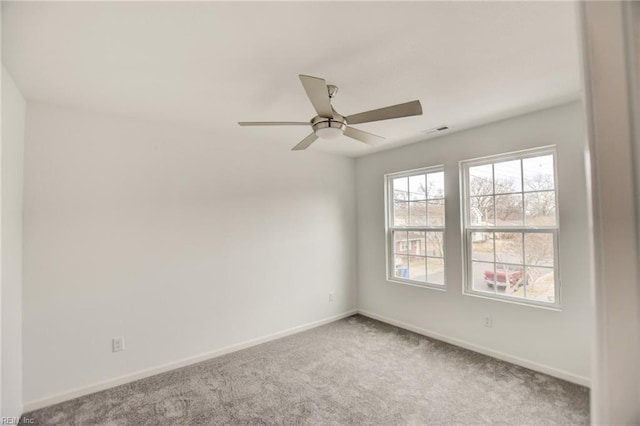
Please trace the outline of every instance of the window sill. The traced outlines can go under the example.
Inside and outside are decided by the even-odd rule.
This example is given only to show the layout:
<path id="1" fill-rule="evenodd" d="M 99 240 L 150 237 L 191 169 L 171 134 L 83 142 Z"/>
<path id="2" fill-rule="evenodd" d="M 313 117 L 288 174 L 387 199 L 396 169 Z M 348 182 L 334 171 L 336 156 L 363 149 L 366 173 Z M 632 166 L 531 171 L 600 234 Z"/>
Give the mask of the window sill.
<path id="1" fill-rule="evenodd" d="M 446 285 L 431 284 L 427 283 L 422 283 L 414 281 L 402 280 L 387 278 L 386 281 L 392 283 L 396 283 L 419 288 L 435 290 L 445 292 L 446 290 Z"/>
<path id="2" fill-rule="evenodd" d="M 540 302 L 525 301 L 513 298 L 506 296 L 494 295 L 490 295 L 480 292 L 473 291 L 464 289 L 462 293 L 463 295 L 468 296 L 475 297 L 487 300 L 496 301 L 506 303 L 519 305 L 533 308 L 537 308 L 542 309 L 559 312 L 562 312 L 561 305 L 559 304 L 551 304 Z"/>

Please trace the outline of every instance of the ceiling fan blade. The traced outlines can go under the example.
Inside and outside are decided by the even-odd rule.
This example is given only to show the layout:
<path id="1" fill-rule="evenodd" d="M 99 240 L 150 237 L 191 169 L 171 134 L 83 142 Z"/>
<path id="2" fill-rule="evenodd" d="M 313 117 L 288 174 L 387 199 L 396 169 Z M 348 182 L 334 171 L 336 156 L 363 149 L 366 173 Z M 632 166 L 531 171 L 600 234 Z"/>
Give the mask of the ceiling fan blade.
<path id="1" fill-rule="evenodd" d="M 239 122 L 237 123 L 241 126 L 285 126 L 310 125 L 310 123 L 308 122 Z"/>
<path id="2" fill-rule="evenodd" d="M 422 115 L 422 108 L 419 100 L 409 102 L 360 113 L 345 117 L 348 124 L 356 124 L 391 119 L 417 115 Z"/>
<path id="3" fill-rule="evenodd" d="M 319 116 L 326 118 L 333 118 L 333 110 L 331 106 L 329 93 L 325 79 L 304 75 L 298 75 L 306 92 L 314 108 Z"/>
<path id="4" fill-rule="evenodd" d="M 346 136 L 364 143 L 372 145 L 381 142 L 385 140 L 385 138 L 377 135 L 373 134 L 348 126 L 343 134 Z"/>
<path id="5" fill-rule="evenodd" d="M 318 136 L 314 133 L 312 133 L 309 135 L 299 143 L 291 149 L 294 150 L 303 150 L 309 147 L 312 143 L 318 139 Z"/>

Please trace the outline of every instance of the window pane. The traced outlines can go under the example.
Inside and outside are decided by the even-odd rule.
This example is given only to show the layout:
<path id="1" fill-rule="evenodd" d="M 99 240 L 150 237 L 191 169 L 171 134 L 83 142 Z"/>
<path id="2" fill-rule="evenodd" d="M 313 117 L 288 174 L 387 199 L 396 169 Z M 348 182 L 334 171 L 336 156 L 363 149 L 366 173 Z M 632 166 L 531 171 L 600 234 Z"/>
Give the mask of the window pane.
<path id="1" fill-rule="evenodd" d="M 423 257 L 409 256 L 409 279 L 416 281 L 421 281 L 426 282 L 426 265 L 425 258 Z"/>
<path id="2" fill-rule="evenodd" d="M 394 253 L 399 254 L 408 254 L 408 233 L 405 231 L 394 231 L 393 235 L 394 239 Z"/>
<path id="3" fill-rule="evenodd" d="M 426 201 L 413 201 L 409 203 L 409 224 L 415 226 L 425 226 L 427 222 Z"/>
<path id="4" fill-rule="evenodd" d="M 523 217 L 522 194 L 516 194 L 514 195 L 500 195 L 495 197 L 496 208 L 497 226 L 518 226 L 523 224 Z"/>
<path id="5" fill-rule="evenodd" d="M 542 302 L 552 303 L 555 302 L 555 280 L 552 268 L 543 268 L 527 267 L 525 276 L 526 280 L 526 285 L 519 286 L 514 292 L 508 295 L 522 299 L 535 300 Z"/>
<path id="6" fill-rule="evenodd" d="M 439 172 L 435 173 L 431 173 L 427 174 L 427 196 L 429 199 L 438 198 L 444 198 L 445 194 L 444 189 L 444 172 Z"/>
<path id="7" fill-rule="evenodd" d="M 426 251 L 425 232 L 421 231 L 410 231 L 408 234 L 408 240 L 409 254 L 412 255 L 424 256 Z"/>
<path id="8" fill-rule="evenodd" d="M 408 202 L 394 202 L 394 211 L 393 226 L 404 226 L 408 224 Z"/>
<path id="9" fill-rule="evenodd" d="M 421 175 L 409 176 L 409 200 L 426 200 L 426 188 L 425 175 Z"/>
<path id="10" fill-rule="evenodd" d="M 444 259 L 436 258 L 427 258 L 427 281 L 430 283 L 444 285 Z"/>
<path id="11" fill-rule="evenodd" d="M 495 193 L 506 193 L 521 192 L 522 188 L 521 168 L 521 164 L 520 160 L 516 160 L 512 161 L 508 161 L 494 164 L 495 186 Z"/>
<path id="12" fill-rule="evenodd" d="M 396 255 L 394 258 L 394 276 L 400 278 L 409 278 L 409 267 L 408 256 L 403 256 Z"/>
<path id="13" fill-rule="evenodd" d="M 492 164 L 477 166 L 469 168 L 469 194 L 473 196 L 476 195 L 488 195 L 493 193 L 493 173 Z"/>
<path id="14" fill-rule="evenodd" d="M 428 226 L 444 226 L 445 222 L 445 213 L 444 200 L 439 200 L 435 201 L 427 201 L 428 213 Z"/>
<path id="15" fill-rule="evenodd" d="M 552 268 L 534 267 L 527 267 L 526 269 L 527 285 L 523 293 L 526 293 L 526 299 L 535 300 L 550 303 L 555 302 L 555 284 L 554 271 Z"/>
<path id="16" fill-rule="evenodd" d="M 553 234 L 549 233 L 527 233 L 525 236 L 525 264 L 532 266 L 554 266 L 554 243 Z"/>
<path id="17" fill-rule="evenodd" d="M 478 197 L 471 197 L 470 202 L 470 209 L 469 213 L 471 226 L 494 226 L 494 196 L 480 196 Z"/>
<path id="18" fill-rule="evenodd" d="M 500 233 L 495 233 L 495 239 L 496 262 L 501 262 L 513 264 L 523 264 L 523 255 L 522 251 L 523 245 L 521 233 L 511 232 L 502 232 Z"/>
<path id="19" fill-rule="evenodd" d="M 476 262 L 472 262 L 472 286 L 473 290 L 493 293 L 495 292 L 494 267 L 494 263 Z"/>
<path id="20" fill-rule="evenodd" d="M 493 233 L 481 232 L 471 232 L 472 256 L 472 260 L 477 261 L 481 261 L 494 262 L 494 250 Z"/>
<path id="21" fill-rule="evenodd" d="M 523 266 L 496 263 L 496 287 L 498 292 L 507 295 L 514 295 L 524 285 Z"/>
<path id="22" fill-rule="evenodd" d="M 426 232 L 426 256 L 444 257 L 444 249 L 443 232 Z"/>
<path id="23" fill-rule="evenodd" d="M 393 180 L 393 186 L 394 200 L 403 201 L 409 201 L 408 192 L 408 178 L 403 177 L 394 179 Z"/>
<path id="24" fill-rule="evenodd" d="M 556 222 L 555 195 L 555 191 L 545 191 L 541 192 L 530 192 L 524 194 L 525 208 L 525 224 L 532 226 L 554 226 Z"/>
<path id="25" fill-rule="evenodd" d="M 555 188 L 554 181 L 553 155 L 546 155 L 537 157 L 529 158 L 523 160 L 523 165 L 524 191 L 532 191 L 551 190 Z"/>

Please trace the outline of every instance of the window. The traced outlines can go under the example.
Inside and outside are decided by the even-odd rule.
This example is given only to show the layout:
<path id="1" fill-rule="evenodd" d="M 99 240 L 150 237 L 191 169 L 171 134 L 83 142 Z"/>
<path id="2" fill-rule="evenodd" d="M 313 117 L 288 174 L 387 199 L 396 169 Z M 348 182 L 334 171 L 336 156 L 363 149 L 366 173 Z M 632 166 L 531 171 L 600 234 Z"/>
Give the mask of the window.
<path id="1" fill-rule="evenodd" d="M 386 175 L 387 207 L 387 267 L 389 280 L 425 286 L 443 287 L 445 283 L 444 270 L 444 257 L 445 193 L 443 167 L 429 168 Z"/>
<path id="2" fill-rule="evenodd" d="M 462 162 L 463 196 L 463 239 L 465 251 L 466 279 L 465 292 L 507 300 L 514 300 L 530 304 L 559 306 L 559 290 L 557 252 L 558 241 L 557 198 L 556 189 L 555 152 L 553 148 L 540 149 Z"/>

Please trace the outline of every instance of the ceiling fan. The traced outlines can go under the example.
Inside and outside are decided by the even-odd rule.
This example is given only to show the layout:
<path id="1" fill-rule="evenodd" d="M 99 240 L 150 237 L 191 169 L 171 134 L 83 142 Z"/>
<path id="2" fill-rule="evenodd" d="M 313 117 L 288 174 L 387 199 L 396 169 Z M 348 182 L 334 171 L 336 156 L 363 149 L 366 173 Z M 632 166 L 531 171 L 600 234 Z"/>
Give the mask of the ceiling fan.
<path id="1" fill-rule="evenodd" d="M 304 75 L 299 75 L 302 84 L 317 114 L 308 122 L 237 122 L 241 126 L 311 126 L 313 132 L 291 149 L 294 150 L 304 150 L 319 138 L 328 139 L 333 139 L 343 135 L 367 144 L 373 144 L 383 141 L 385 138 L 354 128 L 349 125 L 417 115 L 422 115 L 422 107 L 418 100 L 346 116 L 338 114 L 331 105 L 331 99 L 336 95 L 338 88 L 333 85 L 327 85 L 325 79 Z"/>

